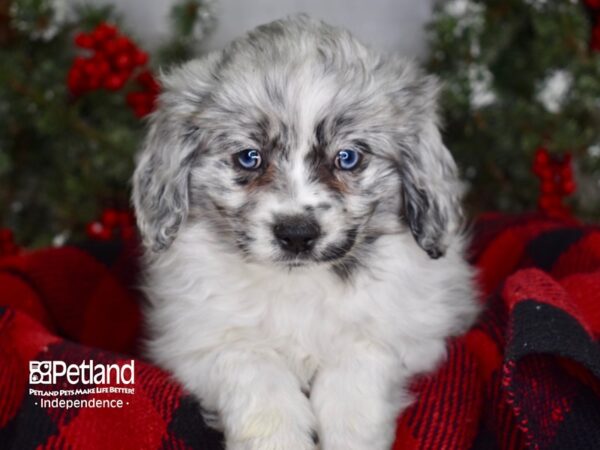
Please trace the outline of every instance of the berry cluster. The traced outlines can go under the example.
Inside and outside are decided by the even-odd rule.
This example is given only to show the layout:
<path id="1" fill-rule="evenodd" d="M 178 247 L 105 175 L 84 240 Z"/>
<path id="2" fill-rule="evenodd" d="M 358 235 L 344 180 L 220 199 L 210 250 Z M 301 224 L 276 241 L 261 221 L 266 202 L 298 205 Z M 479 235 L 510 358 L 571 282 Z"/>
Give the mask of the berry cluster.
<path id="1" fill-rule="evenodd" d="M 546 148 L 540 148 L 536 150 L 534 159 L 533 170 L 534 174 L 540 179 L 540 196 L 538 202 L 538 206 L 540 210 L 553 217 L 570 217 L 571 215 L 569 208 L 563 204 L 563 198 L 574 193 L 576 189 L 576 185 L 573 179 L 572 162 L 571 154 L 566 154 L 560 159 L 551 157 Z"/>
<path id="2" fill-rule="evenodd" d="M 100 220 L 88 224 L 86 229 L 87 235 L 90 239 L 108 241 L 119 237 L 124 241 L 132 240 L 136 235 L 135 222 L 133 214 L 127 210 L 105 209 L 102 213 Z"/>
<path id="3" fill-rule="evenodd" d="M 19 248 L 14 241 L 14 237 L 12 231 L 6 228 L 0 228 L 0 256 L 8 256 L 17 254 L 19 252 Z"/>
<path id="4" fill-rule="evenodd" d="M 136 81 L 142 89 L 128 94 L 126 99 L 128 104 L 138 118 L 142 118 L 152 112 L 155 106 L 155 102 L 159 92 L 160 88 L 158 83 L 150 71 L 146 70 L 136 76 Z"/>
<path id="5" fill-rule="evenodd" d="M 116 91 L 122 88 L 132 75 L 136 68 L 144 66 L 148 61 L 148 55 L 142 51 L 128 38 L 120 33 L 115 26 L 106 23 L 102 23 L 89 33 L 80 32 L 75 36 L 74 41 L 77 46 L 91 53 L 88 57 L 79 56 L 75 58 L 68 74 L 68 87 L 74 95 L 78 96 L 90 91 L 101 89 Z"/>

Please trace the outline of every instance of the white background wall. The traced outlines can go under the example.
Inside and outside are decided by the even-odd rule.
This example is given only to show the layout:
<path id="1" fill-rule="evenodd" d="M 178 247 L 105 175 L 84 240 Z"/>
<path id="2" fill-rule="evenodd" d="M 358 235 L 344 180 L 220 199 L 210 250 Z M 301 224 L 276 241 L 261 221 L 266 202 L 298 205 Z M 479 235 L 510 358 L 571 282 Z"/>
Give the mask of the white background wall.
<path id="1" fill-rule="evenodd" d="M 425 46 L 423 25 L 430 19 L 433 0 L 235 0 L 214 0 L 218 19 L 217 27 L 207 44 L 208 49 L 220 48 L 231 39 L 260 24 L 297 12 L 304 12 L 333 24 L 346 27 L 363 41 L 383 50 L 398 52 L 407 56 L 419 57 L 424 54 Z M 113 3 L 122 12 L 128 25 L 136 35 L 144 41 L 145 45 L 152 46 L 164 36 L 168 29 L 167 15 L 173 0 L 87 0 L 93 3 Z"/>

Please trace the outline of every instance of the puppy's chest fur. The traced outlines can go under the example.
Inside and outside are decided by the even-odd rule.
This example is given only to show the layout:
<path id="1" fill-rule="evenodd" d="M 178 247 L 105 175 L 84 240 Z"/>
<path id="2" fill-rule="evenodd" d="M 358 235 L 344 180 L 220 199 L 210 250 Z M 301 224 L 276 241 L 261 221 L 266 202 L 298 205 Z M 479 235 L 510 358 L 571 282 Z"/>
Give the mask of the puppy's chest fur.
<path id="1" fill-rule="evenodd" d="M 390 355 L 401 366 L 409 365 L 414 372 L 429 370 L 443 352 L 443 340 L 467 309 L 471 309 L 470 270 L 457 254 L 450 252 L 447 258 L 456 260 L 444 272 L 432 267 L 433 262 L 413 243 L 410 236 L 383 237 L 373 248 L 373 257 L 357 268 L 349 279 L 342 279 L 333 272 L 322 267 L 295 270 L 271 269 L 236 262 L 208 242 L 199 243 L 187 238 L 185 230 L 173 249 L 178 258 L 164 257 L 160 263 L 150 266 L 150 285 L 148 291 L 154 304 L 148 312 L 148 320 L 153 330 L 150 348 L 153 358 L 177 374 L 189 359 L 223 348 L 231 348 L 277 354 L 295 374 L 302 386 L 308 387 L 311 379 L 323 364 L 332 364 L 348 355 L 357 346 L 371 346 Z M 431 357 L 419 361 L 418 351 L 432 352 Z"/>

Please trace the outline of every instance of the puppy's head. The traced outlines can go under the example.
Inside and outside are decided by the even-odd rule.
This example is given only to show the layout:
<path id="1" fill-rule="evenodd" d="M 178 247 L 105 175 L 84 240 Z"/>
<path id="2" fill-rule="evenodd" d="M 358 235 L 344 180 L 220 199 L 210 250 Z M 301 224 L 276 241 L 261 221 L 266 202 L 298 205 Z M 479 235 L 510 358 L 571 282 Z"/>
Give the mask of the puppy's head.
<path id="1" fill-rule="evenodd" d="M 442 257 L 457 226 L 459 211 L 459 189 L 454 162 L 442 143 L 435 119 L 436 82 L 403 60 L 385 58 L 361 45 L 348 33 L 302 16 L 263 25 L 219 52 L 181 66 L 163 78 L 164 93 L 160 96 L 158 110 L 152 115 L 149 133 L 134 178 L 134 204 L 146 246 L 156 253 L 168 248 L 181 228 L 200 222 L 211 229 L 226 248 L 253 262 L 292 266 L 322 263 L 341 266 L 366 251 L 380 235 L 408 231 L 431 258 Z"/>

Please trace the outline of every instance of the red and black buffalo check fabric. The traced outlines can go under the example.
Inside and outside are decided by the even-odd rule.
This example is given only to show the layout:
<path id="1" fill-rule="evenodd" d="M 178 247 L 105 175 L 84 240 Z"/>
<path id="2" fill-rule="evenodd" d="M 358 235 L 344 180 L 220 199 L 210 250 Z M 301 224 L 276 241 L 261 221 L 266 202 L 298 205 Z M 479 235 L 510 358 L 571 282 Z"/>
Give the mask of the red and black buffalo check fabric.
<path id="1" fill-rule="evenodd" d="M 479 269 L 479 282 L 486 307 L 477 325 L 466 336 L 451 341 L 447 360 L 436 373 L 414 381 L 416 403 L 399 418 L 394 450 L 436 449 L 600 449 L 600 228 L 535 216 L 512 217 L 492 214 L 482 217 L 475 226 L 471 260 Z M 140 306 L 143 300 L 136 289 L 137 250 L 120 244 L 89 244 L 39 251 L 0 259 L 0 449 L 222 449 L 222 436 L 204 425 L 198 402 L 167 374 L 139 357 L 141 330 Z M 29 361 L 57 360 L 79 364 L 83 361 L 125 364 L 135 357 L 135 395 L 95 394 L 95 398 L 123 398 L 129 403 L 122 408 L 41 408 L 38 397 L 30 394 L 29 378 Z"/>

